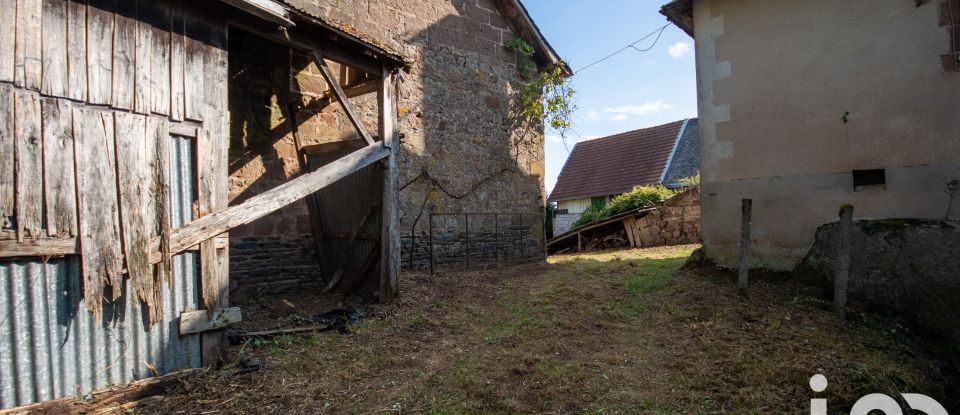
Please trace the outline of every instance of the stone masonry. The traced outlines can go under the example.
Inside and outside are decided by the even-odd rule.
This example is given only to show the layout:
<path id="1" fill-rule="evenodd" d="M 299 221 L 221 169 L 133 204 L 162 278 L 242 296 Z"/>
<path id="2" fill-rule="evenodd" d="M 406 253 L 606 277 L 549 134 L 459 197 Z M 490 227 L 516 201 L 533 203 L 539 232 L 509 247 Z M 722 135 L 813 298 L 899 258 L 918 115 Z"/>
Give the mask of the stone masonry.
<path id="1" fill-rule="evenodd" d="M 520 131 L 511 125 L 510 98 L 522 81 L 517 66 L 519 56 L 502 45 L 516 37 L 515 31 L 490 0 L 425 0 L 414 2 L 399 0 L 288 0 L 298 9 L 349 26 L 404 53 L 412 61 L 399 84 L 400 176 L 400 209 L 403 266 L 424 265 L 427 258 L 428 218 L 430 213 L 482 212 L 543 213 L 544 136 L 542 131 Z M 230 48 L 231 88 L 231 119 L 244 119 L 243 125 L 231 124 L 231 204 L 239 202 L 297 176 L 300 172 L 289 119 L 295 116 L 299 138 L 304 146 L 359 138 L 336 103 L 317 113 L 289 109 L 288 102 L 304 102 L 328 89 L 315 65 L 304 55 L 238 30 L 231 32 L 231 46 L 243 39 L 243 48 Z M 231 232 L 231 275 L 234 288 L 272 288 L 315 285 L 319 278 L 306 203 L 300 202 Z M 377 132 L 376 93 L 351 98 L 369 131 Z M 528 220 L 518 234 L 527 236 L 529 259 L 542 259 L 542 222 Z M 338 65 L 330 68 L 339 74 Z"/>
<path id="2" fill-rule="evenodd" d="M 672 197 L 659 208 L 631 221 L 625 221 L 627 228 L 632 228 L 633 235 L 639 247 L 664 246 L 697 243 L 701 243 L 700 204 L 700 189 L 697 187 Z"/>

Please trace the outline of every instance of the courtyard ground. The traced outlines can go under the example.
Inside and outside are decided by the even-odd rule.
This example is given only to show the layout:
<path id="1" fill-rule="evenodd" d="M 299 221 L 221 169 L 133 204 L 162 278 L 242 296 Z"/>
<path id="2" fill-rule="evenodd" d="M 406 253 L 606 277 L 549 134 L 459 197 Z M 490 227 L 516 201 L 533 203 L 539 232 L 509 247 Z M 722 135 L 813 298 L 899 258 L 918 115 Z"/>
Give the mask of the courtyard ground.
<path id="1" fill-rule="evenodd" d="M 849 406 L 859 397 L 876 391 L 896 396 L 901 392 L 925 393 L 942 400 L 957 399 L 950 368 L 928 357 L 921 342 L 898 323 L 861 314 L 845 323 L 836 319 L 820 295 L 789 280 L 756 279 L 745 298 L 736 293 L 733 275 L 719 271 L 680 269 L 696 245 L 552 257 L 547 264 L 436 274 L 404 273 L 401 300 L 378 310 L 347 334 L 331 331 L 246 341 L 232 349 L 235 360 L 262 362 L 260 371 L 238 374 L 237 365 L 189 375 L 138 412 L 176 414 L 424 413 L 429 414 L 491 413 L 616 414 L 809 413 L 810 398 L 828 398 L 832 410 Z M 826 393 L 816 394 L 807 386 L 810 376 L 822 372 L 830 382 Z"/>

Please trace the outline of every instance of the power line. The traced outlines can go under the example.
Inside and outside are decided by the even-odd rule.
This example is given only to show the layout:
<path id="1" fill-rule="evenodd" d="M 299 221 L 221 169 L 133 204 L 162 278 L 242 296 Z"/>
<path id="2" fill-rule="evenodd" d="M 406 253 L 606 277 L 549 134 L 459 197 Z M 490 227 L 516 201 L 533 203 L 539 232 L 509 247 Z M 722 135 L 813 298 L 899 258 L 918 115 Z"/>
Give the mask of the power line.
<path id="1" fill-rule="evenodd" d="M 671 23 L 667 23 L 667 24 L 656 30 L 646 35 L 640 39 L 627 45 L 620 49 L 606 56 L 575 71 L 574 75 L 584 70 L 602 62 L 628 49 L 633 49 L 639 52 L 645 52 L 651 50 L 658 42 L 662 34 Z M 635 46 L 636 44 L 649 38 L 654 35 L 658 35 L 657 36 L 653 43 L 648 47 L 644 49 L 640 49 Z"/>

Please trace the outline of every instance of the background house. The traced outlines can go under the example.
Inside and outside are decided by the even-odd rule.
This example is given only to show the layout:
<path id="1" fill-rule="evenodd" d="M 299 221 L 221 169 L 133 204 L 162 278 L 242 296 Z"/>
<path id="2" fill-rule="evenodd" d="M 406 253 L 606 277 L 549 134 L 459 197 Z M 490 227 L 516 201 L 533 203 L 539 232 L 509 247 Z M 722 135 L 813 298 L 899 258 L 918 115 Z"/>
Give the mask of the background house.
<path id="1" fill-rule="evenodd" d="M 699 168 L 698 120 L 694 118 L 577 143 L 564 165 L 548 201 L 557 204 L 553 221 L 553 235 L 559 235 L 569 230 L 585 210 L 593 206 L 601 209 L 612 197 L 631 190 L 634 186 L 661 184 L 670 187 L 680 187 L 678 180 L 696 175 Z"/>

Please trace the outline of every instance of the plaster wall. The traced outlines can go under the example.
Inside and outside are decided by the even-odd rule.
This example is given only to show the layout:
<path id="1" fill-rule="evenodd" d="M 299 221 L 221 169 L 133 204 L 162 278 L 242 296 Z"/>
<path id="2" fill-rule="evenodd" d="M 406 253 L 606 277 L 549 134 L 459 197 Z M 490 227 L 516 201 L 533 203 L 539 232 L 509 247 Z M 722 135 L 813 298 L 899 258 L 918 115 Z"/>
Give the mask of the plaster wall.
<path id="1" fill-rule="evenodd" d="M 884 0 L 777 2 L 741 0 L 697 0 L 694 5 L 701 139 L 701 175 L 703 195 L 703 238 L 708 256 L 725 266 L 735 266 L 738 250 L 741 198 L 753 198 L 753 264 L 774 269 L 791 269 L 811 246 L 817 226 L 835 219 L 840 204 L 854 205 L 856 219 L 909 218 L 944 218 L 949 200 L 944 188 L 948 181 L 960 177 L 960 93 L 960 73 L 944 71 L 941 56 L 950 51 L 950 34 L 940 23 L 939 9 L 934 1 L 917 6 L 914 1 Z M 886 189 L 855 192 L 851 171 L 861 169 L 886 169 Z"/>

